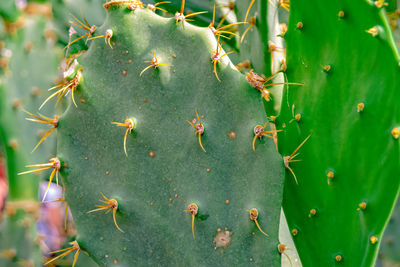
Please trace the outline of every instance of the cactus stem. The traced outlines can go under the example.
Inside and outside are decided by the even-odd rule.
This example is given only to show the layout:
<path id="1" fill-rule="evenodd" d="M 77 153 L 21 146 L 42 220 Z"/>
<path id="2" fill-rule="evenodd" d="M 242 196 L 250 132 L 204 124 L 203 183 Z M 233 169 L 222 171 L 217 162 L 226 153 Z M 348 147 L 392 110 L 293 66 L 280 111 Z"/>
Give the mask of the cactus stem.
<path id="1" fill-rule="evenodd" d="M 296 153 L 304 144 L 311 136 L 311 133 L 293 152 L 290 156 L 284 156 L 283 158 L 285 167 L 291 172 L 296 182 L 297 185 L 298 183 L 298 181 L 296 176 L 294 172 L 289 165 L 290 165 L 291 162 L 297 162 L 301 160 L 293 160 L 295 157 L 299 155 L 299 153 L 296 154 Z"/>
<path id="2" fill-rule="evenodd" d="M 221 82 L 221 81 L 217 73 L 217 71 L 216 66 L 217 68 L 217 63 L 221 63 L 220 61 L 223 57 L 228 55 L 232 53 L 233 53 L 233 51 L 226 53 L 222 55 L 220 55 L 220 48 L 222 49 L 221 45 L 219 43 L 220 35 L 218 35 L 217 46 L 216 50 L 213 51 L 211 55 L 212 64 L 214 65 L 214 73 L 219 82 Z"/>
<path id="3" fill-rule="evenodd" d="M 105 201 L 100 199 L 99 201 L 104 203 L 108 205 L 104 206 L 106 205 L 96 205 L 97 208 L 86 213 L 90 213 L 103 210 L 107 210 L 106 213 L 106 214 L 112 210 L 113 218 L 114 223 L 116 227 L 120 232 L 124 233 L 124 232 L 118 225 L 116 221 L 116 213 L 118 209 L 118 204 L 117 200 L 113 199 L 108 199 L 107 196 L 106 198 L 102 192 L 101 193 L 102 197 L 106 200 Z"/>
<path id="4" fill-rule="evenodd" d="M 203 146 L 201 142 L 201 137 L 204 133 L 204 131 L 205 129 L 203 124 L 202 124 L 197 111 L 196 109 L 195 111 L 197 118 L 198 124 L 195 125 L 195 124 L 187 120 L 187 121 L 195 130 L 195 136 L 197 133 L 200 146 L 205 153 L 206 151 Z"/>
<path id="5" fill-rule="evenodd" d="M 144 72 L 152 67 L 156 68 L 155 69 L 160 66 L 172 66 L 174 65 L 170 64 L 159 63 L 158 60 L 156 56 L 156 51 L 154 51 L 154 55 L 151 61 L 143 61 L 146 63 L 150 63 L 150 65 L 145 68 L 141 71 L 140 75 L 141 77 Z"/>
<path id="6" fill-rule="evenodd" d="M 111 29 L 107 29 L 105 34 L 103 35 L 88 38 L 88 40 L 92 40 L 100 38 L 104 38 L 105 42 L 105 43 L 109 45 L 112 50 L 113 48 L 111 44 L 111 39 L 113 36 L 113 31 Z"/>
<path id="7" fill-rule="evenodd" d="M 79 68 L 77 72 L 75 77 L 71 80 L 64 83 L 56 86 L 49 89 L 49 91 L 60 87 L 62 88 L 58 90 L 48 97 L 42 104 L 39 108 L 39 110 L 51 99 L 57 95 L 58 95 L 58 97 L 56 103 L 57 104 L 61 98 L 69 92 L 71 92 L 71 98 L 76 108 L 78 106 L 77 105 L 74 98 L 74 92 L 79 84 L 81 80 L 81 74 L 82 68 Z"/>
<path id="8" fill-rule="evenodd" d="M 268 123 L 268 121 L 263 125 L 265 126 L 258 125 L 254 127 L 254 135 L 255 135 L 253 139 L 252 146 L 254 152 L 255 150 L 255 142 L 257 138 L 262 139 L 263 136 L 270 137 L 268 138 L 272 138 L 274 137 L 268 134 L 270 133 L 275 134 L 278 132 L 283 131 L 281 130 L 277 130 L 265 131 L 265 129 Z"/>
<path id="9" fill-rule="evenodd" d="M 58 174 L 61 167 L 61 164 L 59 159 L 57 158 L 51 158 L 49 163 L 42 164 L 38 164 L 28 165 L 25 167 L 39 167 L 41 168 L 27 171 L 20 173 L 18 173 L 18 175 L 22 175 L 25 174 L 38 172 L 49 169 L 53 168 L 53 169 L 49 178 L 49 182 L 46 189 L 45 193 L 42 200 L 44 200 L 45 199 L 49 189 L 50 185 L 51 184 L 55 174 L 56 178 L 57 186 L 58 184 Z"/>
<path id="10" fill-rule="evenodd" d="M 58 125 L 58 120 L 59 118 L 56 114 L 53 119 L 47 117 L 43 115 L 39 114 L 39 116 L 37 116 L 25 110 L 22 110 L 26 113 L 34 118 L 35 119 L 30 118 L 26 118 L 26 120 L 45 124 L 49 124 L 53 126 L 51 129 L 46 132 L 34 148 L 31 153 L 33 153 L 44 140 L 56 129 Z"/>
<path id="11" fill-rule="evenodd" d="M 74 242 L 70 242 L 70 243 L 72 246 L 68 248 L 63 249 L 51 252 L 51 253 L 55 253 L 64 252 L 59 255 L 44 263 L 44 265 L 47 265 L 52 262 L 69 254 L 75 251 L 76 251 L 73 262 L 72 267 L 74 267 L 78 258 L 81 249 L 77 241 L 72 241 Z"/>
<path id="12" fill-rule="evenodd" d="M 194 203 L 192 203 L 188 205 L 188 210 L 184 210 L 185 212 L 189 212 L 191 214 L 192 218 L 192 231 L 193 239 L 195 239 L 194 228 L 194 219 L 198 212 L 198 206 Z"/>
<path id="13" fill-rule="evenodd" d="M 254 221 L 257 227 L 261 233 L 268 237 L 270 236 L 262 230 L 257 220 L 258 216 L 258 210 L 255 208 L 253 208 L 250 210 L 247 211 L 250 213 L 250 219 Z"/>
<path id="14" fill-rule="evenodd" d="M 137 121 L 135 117 L 129 118 L 127 117 L 124 123 L 114 122 L 111 123 L 114 124 L 120 127 L 125 127 L 127 128 L 125 132 L 123 146 L 124 146 L 124 150 L 126 157 L 128 156 L 126 148 L 126 142 L 128 133 L 132 133 L 130 132 L 134 129 L 136 129 Z"/>
<path id="15" fill-rule="evenodd" d="M 288 260 L 290 264 L 290 266 L 292 266 L 292 262 L 290 258 L 286 252 L 285 251 L 289 249 L 286 245 L 282 244 L 279 244 L 278 246 L 278 250 L 280 254 L 284 254 Z"/>

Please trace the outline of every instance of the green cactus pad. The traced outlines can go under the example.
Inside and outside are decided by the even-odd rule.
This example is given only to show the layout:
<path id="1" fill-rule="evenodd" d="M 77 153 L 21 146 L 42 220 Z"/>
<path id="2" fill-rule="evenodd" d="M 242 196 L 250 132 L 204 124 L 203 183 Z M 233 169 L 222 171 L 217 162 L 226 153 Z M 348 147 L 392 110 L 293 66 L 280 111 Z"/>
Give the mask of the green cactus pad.
<path id="1" fill-rule="evenodd" d="M 36 234 L 36 221 L 38 217 L 38 189 L 40 176 L 31 174 L 18 176 L 18 173 L 24 171 L 26 164 L 45 163 L 50 155 L 55 153 L 55 139 L 52 135 L 31 154 L 32 150 L 49 127 L 45 125 L 28 121 L 24 118 L 29 117 L 23 110 L 24 109 L 36 114 L 37 108 L 47 95 L 47 90 L 54 82 L 58 75 L 59 58 L 56 51 L 53 40 L 44 38 L 48 23 L 42 16 L 28 16 L 25 20 L 25 26 L 12 34 L 8 35 L 3 39 L 4 43 L 2 54 L 8 57 L 1 59 L 9 62 L 1 77 L 0 94 L 1 98 L 0 111 L 0 146 L 6 157 L 7 176 L 9 184 L 9 193 L 6 208 L 0 229 L 0 266 L 19 266 L 30 263 L 38 266 L 42 265 L 41 255 Z M 52 117 L 53 106 L 48 106 L 42 113 Z M 48 177 L 48 173 L 43 173 L 43 177 Z"/>
<path id="2" fill-rule="evenodd" d="M 287 89 L 283 97 L 280 123 L 285 130 L 280 136 L 280 151 L 283 156 L 289 156 L 307 136 L 311 135 L 307 142 L 298 150 L 300 154 L 293 159 L 302 161 L 289 163 L 299 181 L 296 185 L 290 170 L 286 171 L 285 188 L 283 205 L 290 229 L 298 233 L 293 238 L 304 266 L 370 266 L 374 263 L 385 225 L 389 218 L 399 190 L 400 165 L 400 144 L 391 131 L 400 126 L 399 87 L 399 74 L 398 55 L 383 11 L 376 7 L 372 1 L 310 1 L 301 0 L 292 2 L 287 39 L 287 76 L 290 81 L 301 82 L 305 86 Z"/>
<path id="3" fill-rule="evenodd" d="M 58 156 L 65 164 L 61 171 L 66 191 L 65 195 L 75 220 L 78 232 L 77 239 L 81 248 L 100 264 L 106 266 L 117 262 L 119 266 L 146 265 L 179 266 L 243 266 L 252 263 L 271 266 L 280 266 L 280 256 L 277 250 L 279 220 L 283 179 L 283 165 L 272 139 L 265 138 L 256 141 L 256 151 L 252 151 L 253 130 L 256 125 L 265 123 L 266 118 L 259 94 L 232 65 L 226 55 L 217 66 L 220 83 L 213 72 L 211 56 L 217 45 L 215 38 L 209 28 L 199 28 L 186 23 L 160 17 L 148 9 L 131 11 L 124 5 L 109 7 L 107 20 L 98 30 L 96 36 L 112 29 L 111 48 L 102 39 L 92 40 L 88 52 L 78 59 L 82 69 L 82 80 L 75 93 L 77 109 L 72 103 L 60 120 L 58 131 Z M 106 214 L 102 211 L 87 213 L 101 204 L 102 192 L 106 198 L 117 200 L 116 222 L 123 232 L 119 231 L 113 221 L 112 213 Z M 124 153 L 123 139 L 127 128 L 111 124 L 135 117 L 137 126 L 127 136 L 126 146 L 128 157 Z M 195 123 L 197 109 L 205 132 L 200 137 L 206 153 L 201 148 L 195 130 L 186 120 Z M 258 208 L 258 224 L 270 237 L 263 236 L 249 216 L 250 208 Z M 174 65 L 148 69 L 140 76 L 141 71 L 149 65 L 155 52 L 159 63 Z M 192 202 L 199 207 L 194 219 L 194 240 L 191 229 L 192 215 L 185 211 Z"/>
<path id="4" fill-rule="evenodd" d="M 24 199 L 36 199 L 38 179 L 31 175 L 23 175 L 17 177 L 17 173 L 24 171 L 26 164 L 45 163 L 51 155 L 55 153 L 55 139 L 52 135 L 42 143 L 34 153 L 30 153 L 41 138 L 51 127 L 38 123 L 27 121 L 26 118 L 32 118 L 22 110 L 37 114 L 37 108 L 49 93 L 47 89 L 51 87 L 57 79 L 59 60 L 53 40 L 45 38 L 46 26 L 46 19 L 38 17 L 32 17 L 26 20 L 26 26 L 5 40 L 5 47 L 10 55 L 9 62 L 9 67 L 4 74 L 2 87 L 6 102 L 2 109 L 0 123 L 3 128 L 2 139 L 7 151 L 7 160 L 8 176 L 10 183 L 10 198 L 17 200 L 19 195 Z M 40 112 L 50 117 L 54 116 L 54 106 L 50 105 Z M 26 192 L 32 192 L 29 196 Z M 31 186 L 32 182 L 36 186 Z"/>

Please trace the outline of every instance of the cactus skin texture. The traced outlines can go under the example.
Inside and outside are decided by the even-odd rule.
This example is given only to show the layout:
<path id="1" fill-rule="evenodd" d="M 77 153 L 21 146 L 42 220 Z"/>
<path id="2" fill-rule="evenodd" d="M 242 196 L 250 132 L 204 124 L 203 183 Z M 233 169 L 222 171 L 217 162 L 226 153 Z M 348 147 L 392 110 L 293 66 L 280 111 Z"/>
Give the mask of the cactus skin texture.
<path id="1" fill-rule="evenodd" d="M 311 134 L 310 138 L 300 149 L 299 162 L 289 163 L 299 182 L 298 186 L 287 169 L 283 205 L 290 229 L 299 231 L 293 238 L 304 266 L 373 266 L 383 232 L 399 192 L 400 160 L 399 140 L 392 135 L 392 129 L 400 126 L 399 89 L 399 78 L 398 54 L 386 21 L 384 12 L 368 1 L 311 1 L 300 0 L 292 2 L 287 37 L 287 79 L 304 83 L 304 87 L 290 88 L 283 96 L 280 124 L 284 130 L 279 139 L 281 156 L 289 156 L 302 141 Z M 366 31 L 375 26 L 380 30 L 375 37 Z M 300 121 L 293 120 L 293 115 L 301 114 Z"/>
<path id="2" fill-rule="evenodd" d="M 42 262 L 40 250 L 37 242 L 36 222 L 39 216 L 38 187 L 40 179 L 37 175 L 30 174 L 18 176 L 17 173 L 22 172 L 27 164 L 46 162 L 55 148 L 55 138 L 50 137 L 31 155 L 32 150 L 40 139 L 38 135 L 39 130 L 48 130 L 45 126 L 25 120 L 29 116 L 22 111 L 23 108 L 32 112 L 37 110 L 38 105 L 43 101 L 43 97 L 48 94 L 47 89 L 52 86 L 58 75 L 57 67 L 59 63 L 59 58 L 54 49 L 54 43 L 45 39 L 46 20 L 38 14 L 25 17 L 25 26 L 4 37 L 4 50 L 2 54 L 12 54 L 9 59 L 2 58 L 3 62 L 8 61 L 8 67 L 4 68 L 1 77 L 0 95 L 1 99 L 0 108 L 0 147 L 6 157 L 7 174 L 9 185 L 9 193 L 2 219 L 0 229 L 0 266 L 20 266 L 24 264 L 31 264 L 35 266 L 41 266 Z M 46 116 L 53 110 L 53 106 L 48 106 L 43 112 Z"/>
<path id="3" fill-rule="evenodd" d="M 217 67 L 220 83 L 215 76 L 210 56 L 217 43 L 210 30 L 158 16 L 148 9 L 131 11 L 125 6 L 110 5 L 106 22 L 98 29 L 101 34 L 112 28 L 112 49 L 101 39 L 92 42 L 87 53 L 77 59 L 82 67 L 82 80 L 75 93 L 78 104 L 77 108 L 72 104 L 60 118 L 57 139 L 58 156 L 65 164 L 60 172 L 65 186 L 65 196 L 75 220 L 80 248 L 85 251 L 102 266 L 110 266 L 117 262 L 119 266 L 189 266 L 244 266 L 252 262 L 270 266 L 280 266 L 280 255 L 276 248 L 277 244 L 283 180 L 283 168 L 281 159 L 272 140 L 265 138 L 256 142 L 256 151 L 252 150 L 253 129 L 258 124 L 265 124 L 266 118 L 259 94 L 232 65 L 226 56 Z M 118 230 L 110 213 L 99 212 L 87 213 L 100 204 L 101 193 L 118 201 L 116 220 L 123 233 Z M 110 124 L 117 121 L 123 122 L 126 117 L 136 117 L 136 127 L 127 137 L 127 157 L 123 148 L 123 136 L 126 129 Z M 187 123 L 196 117 L 196 109 L 205 128 L 201 140 L 206 152 L 201 149 L 194 129 Z M 140 72 L 149 64 L 144 62 L 152 59 L 154 51 L 160 63 L 174 65 L 148 69 L 139 77 Z M 257 221 L 269 237 L 264 236 L 250 218 L 248 209 L 257 208 L 259 213 Z M 185 211 L 192 202 L 198 206 L 198 212 L 194 218 L 194 237 L 191 230 L 192 215 Z M 215 248 L 214 240 L 219 228 L 218 243 L 232 241 L 224 248 Z"/>

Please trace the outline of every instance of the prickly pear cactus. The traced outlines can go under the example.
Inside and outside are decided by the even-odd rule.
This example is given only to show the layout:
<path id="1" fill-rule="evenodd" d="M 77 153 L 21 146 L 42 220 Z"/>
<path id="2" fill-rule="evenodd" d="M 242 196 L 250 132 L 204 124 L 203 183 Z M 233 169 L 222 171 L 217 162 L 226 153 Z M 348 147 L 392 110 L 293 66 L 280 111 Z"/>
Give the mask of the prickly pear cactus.
<path id="1" fill-rule="evenodd" d="M 303 266 L 370 266 L 374 263 L 385 225 L 388 220 L 399 191 L 400 162 L 399 137 L 400 115 L 399 102 L 395 100 L 400 98 L 398 54 L 382 9 L 378 7 L 380 1 L 309 1 L 300 0 L 292 2 L 287 39 L 287 79 L 302 82 L 305 86 L 287 89 L 283 97 L 280 124 L 284 130 L 279 141 L 280 149 L 287 166 L 283 207 Z M 293 176 L 297 177 L 298 185 Z"/>
<path id="2" fill-rule="evenodd" d="M 271 266 L 280 266 L 280 255 L 277 249 L 279 218 L 281 202 L 283 166 L 272 139 L 261 136 L 265 132 L 257 126 L 257 136 L 253 135 L 255 126 L 264 125 L 267 120 L 259 94 L 232 65 L 209 28 L 199 28 L 184 22 L 182 16 L 167 19 L 159 16 L 149 9 L 133 8 L 117 0 L 105 5 L 109 13 L 104 24 L 98 28 L 87 53 L 77 59 L 79 65 L 74 65 L 70 82 L 66 82 L 67 90 L 74 93 L 75 105 L 71 102 L 69 108 L 59 119 L 57 156 L 61 162 L 60 174 L 63 178 L 66 199 L 71 208 L 78 231 L 77 241 L 64 251 L 78 253 L 86 252 L 101 265 L 117 264 L 121 266 L 144 265 L 182 266 L 187 265 L 242 266 L 254 263 Z M 255 148 L 253 152 L 252 142 L 255 137 Z"/>
<path id="3" fill-rule="evenodd" d="M 1 59 L 3 70 L 0 89 L 1 94 L 0 117 L 0 144 L 6 158 L 7 173 L 9 184 L 9 194 L 0 230 L 0 266 L 19 266 L 29 264 L 40 266 L 42 262 L 37 238 L 36 223 L 39 215 L 38 188 L 40 177 L 30 174 L 18 176 L 18 172 L 22 172 L 28 163 L 39 163 L 48 159 L 55 150 L 55 139 L 50 137 L 45 143 L 38 147 L 33 155 L 31 152 L 48 129 L 42 125 L 28 121 L 24 118 L 31 117 L 23 112 L 24 109 L 33 112 L 42 101 L 44 96 L 48 94 L 47 90 L 58 76 L 57 66 L 59 58 L 55 52 L 53 40 L 48 38 L 46 20 L 42 17 L 33 15 L 25 17 L 23 25 L 12 33 L 6 35 L 2 38 Z M 48 115 L 52 107 L 48 107 L 42 113 Z"/>

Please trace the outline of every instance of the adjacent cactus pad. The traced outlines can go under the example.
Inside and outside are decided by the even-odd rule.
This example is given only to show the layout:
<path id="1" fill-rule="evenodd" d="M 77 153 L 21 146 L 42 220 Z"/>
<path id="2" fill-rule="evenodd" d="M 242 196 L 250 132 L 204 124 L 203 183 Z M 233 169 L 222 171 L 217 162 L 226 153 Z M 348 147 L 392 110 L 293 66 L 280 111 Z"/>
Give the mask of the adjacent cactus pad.
<path id="1" fill-rule="evenodd" d="M 275 79 L 281 75 L 276 75 L 278 70 L 286 68 L 285 61 L 278 60 L 285 54 L 285 50 L 282 46 L 282 37 L 277 36 L 275 22 L 278 23 L 278 11 L 277 6 L 272 5 L 269 1 L 259 0 L 244 0 L 235 2 L 235 7 L 236 15 L 239 21 L 247 22 L 239 26 L 239 31 L 241 35 L 240 42 L 240 58 L 242 62 L 236 66 L 241 70 L 250 69 L 259 75 L 266 77 L 272 76 L 274 83 L 283 82 L 283 78 Z M 269 87 L 268 94 L 263 94 L 265 109 L 269 116 L 274 116 L 279 114 L 282 94 L 282 86 L 275 86 Z M 273 40 L 279 42 L 274 44 Z M 278 33 L 283 35 L 285 33 Z"/>
<path id="2" fill-rule="evenodd" d="M 269 33 L 267 17 L 268 7 L 268 1 L 260 0 L 245 0 L 241 1 L 237 1 L 235 9 L 238 20 L 249 23 L 239 26 L 241 35 L 240 56 L 243 61 L 248 61 L 256 72 L 264 74 L 269 76 L 271 73 L 271 56 L 268 45 L 269 38 L 268 33 Z"/>
<path id="3" fill-rule="evenodd" d="M 383 11 L 378 6 L 380 1 L 312 1 L 297 0 L 292 2 L 287 40 L 287 76 L 289 80 L 304 83 L 304 86 L 286 90 L 283 98 L 280 124 L 284 130 L 279 139 L 280 149 L 287 167 L 283 207 L 298 251 L 304 266 L 371 266 L 376 258 L 384 227 L 389 217 L 399 191 L 400 161 L 399 139 L 400 111 L 398 99 L 400 99 L 398 54 Z M 294 181 L 290 168 L 297 177 L 298 184 Z M 301 143 L 299 150 L 292 154 Z"/>
<path id="4" fill-rule="evenodd" d="M 102 38 L 90 40 L 89 51 L 77 59 L 78 65 L 74 66 L 73 78 L 79 77 L 77 87 L 71 87 L 78 107 L 72 103 L 60 118 L 58 128 L 58 157 L 62 163 L 60 172 L 63 178 L 66 198 L 76 222 L 78 247 L 74 245 L 70 251 L 85 251 L 101 265 L 107 266 L 115 263 L 119 266 L 147 265 L 178 266 L 198 265 L 219 266 L 242 266 L 254 263 L 279 267 L 278 230 L 283 178 L 283 164 L 272 139 L 260 136 L 255 143 L 255 152 L 252 147 L 255 126 L 264 125 L 267 120 L 259 93 L 247 83 L 244 77 L 232 65 L 209 28 L 197 28 L 178 18 L 162 18 L 149 9 L 137 8 L 115 1 L 106 5 L 108 15 L 105 23 L 97 29 L 94 37 Z"/>
<path id="5" fill-rule="evenodd" d="M 8 63 L 3 65 L 4 73 L 1 77 L 0 95 L 1 99 L 0 108 L 0 147 L 6 158 L 6 163 L 9 186 L 9 195 L 3 215 L 0 231 L 0 266 L 39 266 L 42 262 L 36 230 L 36 222 L 39 216 L 38 189 L 40 178 L 35 174 L 17 175 L 19 171 L 23 172 L 27 164 L 41 163 L 47 160 L 49 156 L 55 153 L 55 139 L 52 135 L 31 154 L 36 145 L 50 128 L 45 125 L 25 120 L 30 117 L 24 110 L 36 113 L 37 108 L 48 93 L 47 89 L 52 85 L 58 75 L 59 58 L 54 45 L 54 41 L 50 36 L 46 19 L 39 15 L 32 15 L 25 18 L 20 28 L 15 28 L 13 32 L 4 37 L 1 49 L 2 61 Z M 48 106 L 42 113 L 53 117 L 53 106 Z M 49 175 L 45 172 L 42 177 Z"/>

